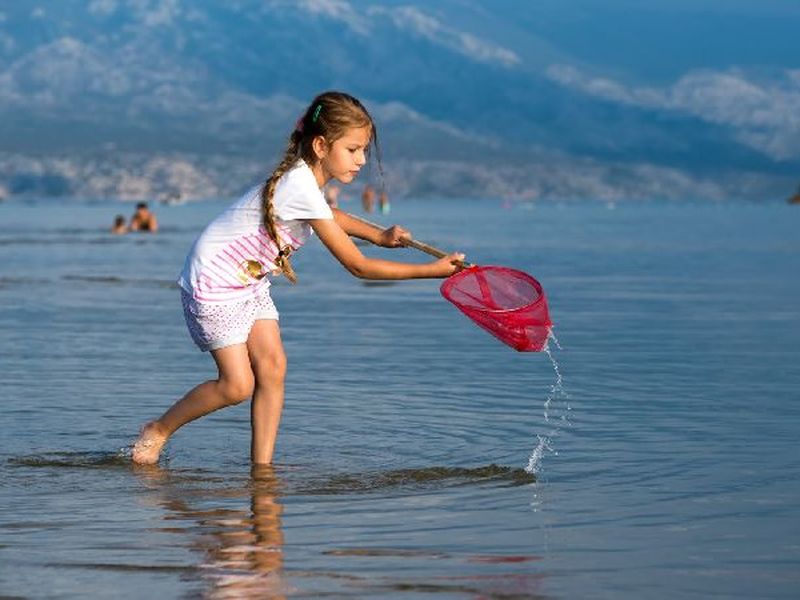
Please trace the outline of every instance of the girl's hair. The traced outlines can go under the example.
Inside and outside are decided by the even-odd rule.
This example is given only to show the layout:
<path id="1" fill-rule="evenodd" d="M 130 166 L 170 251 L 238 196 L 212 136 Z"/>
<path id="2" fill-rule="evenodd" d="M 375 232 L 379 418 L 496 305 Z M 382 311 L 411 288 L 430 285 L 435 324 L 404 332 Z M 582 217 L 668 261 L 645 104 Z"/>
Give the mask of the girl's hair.
<path id="1" fill-rule="evenodd" d="M 276 228 L 273 201 L 274 194 L 278 181 L 302 158 L 309 166 L 313 166 L 318 160 L 312 146 L 313 140 L 318 136 L 322 136 L 329 147 L 353 128 L 370 127 L 370 144 L 375 146 L 380 168 L 380 158 L 377 143 L 377 132 L 373 121 L 367 110 L 358 99 L 346 93 L 334 91 L 328 91 L 317 96 L 310 104 L 297 122 L 294 130 L 289 137 L 287 147 L 279 164 L 265 182 L 261 191 L 263 223 L 268 233 L 278 247 L 278 255 L 274 262 L 291 282 L 296 282 L 297 278 L 289 260 L 291 246 L 282 247 Z"/>

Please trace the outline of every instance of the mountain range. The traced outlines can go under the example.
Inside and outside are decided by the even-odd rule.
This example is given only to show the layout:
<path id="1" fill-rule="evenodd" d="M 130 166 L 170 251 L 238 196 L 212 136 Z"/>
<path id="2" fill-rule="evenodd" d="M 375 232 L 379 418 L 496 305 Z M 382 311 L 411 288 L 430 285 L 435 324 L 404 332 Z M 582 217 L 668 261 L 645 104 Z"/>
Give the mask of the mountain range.
<path id="1" fill-rule="evenodd" d="M 364 0 L 228 0 L 60 0 L 24 2 L 0 1 L 0 195 L 106 196 L 127 199 L 170 196 L 200 198 L 233 195 L 264 175 L 277 159 L 295 119 L 314 94 L 326 89 L 344 89 L 363 99 L 378 124 L 385 184 L 393 195 L 624 199 L 629 198 L 770 199 L 786 196 L 800 180 L 800 53 L 796 35 L 783 41 L 773 32 L 755 33 L 750 54 L 724 35 L 760 25 L 790 34 L 800 23 L 800 13 L 791 3 L 765 2 L 757 12 L 745 2 L 709 3 L 705 13 L 677 0 L 677 8 L 643 9 L 633 2 L 578 0 L 568 8 L 554 2 L 447 0 L 436 2 L 375 2 Z M 688 30 L 687 38 L 679 44 L 666 34 Z M 369 177 L 380 180 L 379 169 L 372 168 Z"/>

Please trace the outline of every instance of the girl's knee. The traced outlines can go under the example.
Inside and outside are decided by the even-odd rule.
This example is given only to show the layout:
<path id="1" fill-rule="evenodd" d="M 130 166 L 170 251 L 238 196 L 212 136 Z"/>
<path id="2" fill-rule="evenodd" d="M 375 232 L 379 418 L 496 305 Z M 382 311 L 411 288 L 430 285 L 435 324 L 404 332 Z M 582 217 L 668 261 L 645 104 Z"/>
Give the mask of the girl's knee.
<path id="1" fill-rule="evenodd" d="M 287 367 L 287 359 L 285 353 L 281 350 L 270 353 L 258 362 L 257 371 L 257 379 L 261 382 L 282 382 L 285 378 Z"/>
<path id="2" fill-rule="evenodd" d="M 228 404 L 238 404 L 252 397 L 255 384 L 254 376 L 252 374 L 246 375 L 242 374 L 234 378 L 223 378 L 219 380 L 219 391 L 225 399 Z"/>

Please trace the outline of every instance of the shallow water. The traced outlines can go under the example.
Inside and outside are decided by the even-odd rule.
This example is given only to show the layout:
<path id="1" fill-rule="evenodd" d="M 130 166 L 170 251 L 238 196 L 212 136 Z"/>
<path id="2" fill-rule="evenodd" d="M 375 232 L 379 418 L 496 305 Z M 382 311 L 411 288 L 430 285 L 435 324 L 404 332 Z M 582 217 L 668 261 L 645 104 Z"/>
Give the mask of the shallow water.
<path id="1" fill-rule="evenodd" d="M 124 453 L 142 422 L 160 413 L 188 388 L 212 374 L 211 359 L 195 350 L 184 329 L 175 278 L 193 238 L 224 203 L 158 207 L 162 233 L 114 238 L 105 232 L 120 204 L 40 202 L 0 204 L 0 507 L 0 595 L 27 597 L 173 597 L 706 598 L 796 598 L 800 589 L 800 418 L 800 235 L 800 210 L 786 205 L 716 204 L 536 204 L 504 209 L 496 202 L 396 202 L 391 217 L 426 242 L 466 252 L 474 262 L 506 265 L 532 272 L 546 288 L 561 349 L 550 344 L 563 381 L 545 354 L 516 354 L 474 326 L 440 297 L 434 280 L 367 285 L 348 276 L 315 240 L 295 257 L 300 285 L 274 284 L 289 363 L 287 398 L 274 469 L 249 470 L 248 406 L 233 407 L 185 427 L 170 443 L 160 467 L 134 469 Z M 365 252 L 423 260 L 410 250 Z M 538 447 L 536 480 L 525 471 Z"/>

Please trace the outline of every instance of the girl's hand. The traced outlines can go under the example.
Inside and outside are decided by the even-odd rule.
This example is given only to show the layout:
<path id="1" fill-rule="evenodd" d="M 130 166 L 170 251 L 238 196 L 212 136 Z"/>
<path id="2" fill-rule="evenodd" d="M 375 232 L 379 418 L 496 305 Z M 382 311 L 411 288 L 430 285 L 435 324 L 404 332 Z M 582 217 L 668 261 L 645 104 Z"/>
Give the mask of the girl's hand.
<path id="1" fill-rule="evenodd" d="M 465 267 L 464 261 L 465 259 L 465 254 L 456 252 L 458 253 L 452 253 L 430 264 L 433 265 L 436 275 L 440 277 L 447 277 L 464 269 Z"/>
<path id="2" fill-rule="evenodd" d="M 395 225 L 381 232 L 378 245 L 389 248 L 399 247 L 404 245 L 403 240 L 411 239 L 410 233 L 405 229 L 397 225 Z"/>

